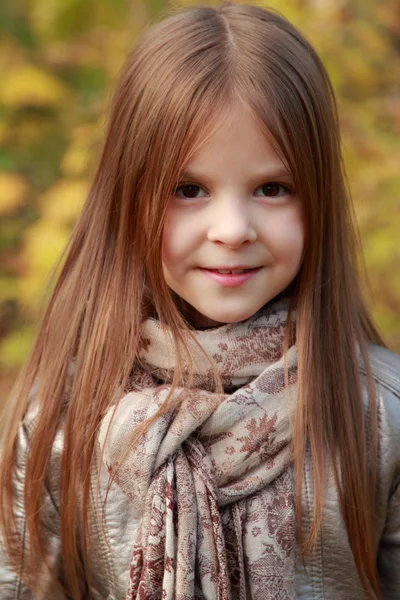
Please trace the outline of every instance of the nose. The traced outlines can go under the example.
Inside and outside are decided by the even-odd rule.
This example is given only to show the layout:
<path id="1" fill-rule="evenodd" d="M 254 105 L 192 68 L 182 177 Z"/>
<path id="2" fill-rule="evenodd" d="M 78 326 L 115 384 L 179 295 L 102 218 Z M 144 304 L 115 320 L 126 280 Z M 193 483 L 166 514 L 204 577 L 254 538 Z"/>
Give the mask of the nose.
<path id="1" fill-rule="evenodd" d="M 214 242 L 218 242 L 232 248 L 236 248 L 247 242 L 254 242 L 257 238 L 256 230 L 252 222 L 250 212 L 242 203 L 233 200 L 219 203 L 219 206 L 215 208 L 212 214 L 211 223 L 208 232 L 208 240 Z"/>

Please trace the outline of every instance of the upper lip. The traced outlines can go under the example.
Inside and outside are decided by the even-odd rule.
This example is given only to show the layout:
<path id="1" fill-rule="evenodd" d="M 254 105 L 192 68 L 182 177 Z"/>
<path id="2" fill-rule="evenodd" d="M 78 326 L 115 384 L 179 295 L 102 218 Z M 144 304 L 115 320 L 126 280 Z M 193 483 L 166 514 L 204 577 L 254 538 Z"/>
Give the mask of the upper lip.
<path id="1" fill-rule="evenodd" d="M 246 265 L 236 265 L 232 266 L 224 265 L 226 266 L 221 265 L 223 266 L 213 266 L 201 267 L 201 268 L 209 270 L 232 270 L 230 271 L 239 270 L 244 270 L 260 268 L 258 267 Z"/>

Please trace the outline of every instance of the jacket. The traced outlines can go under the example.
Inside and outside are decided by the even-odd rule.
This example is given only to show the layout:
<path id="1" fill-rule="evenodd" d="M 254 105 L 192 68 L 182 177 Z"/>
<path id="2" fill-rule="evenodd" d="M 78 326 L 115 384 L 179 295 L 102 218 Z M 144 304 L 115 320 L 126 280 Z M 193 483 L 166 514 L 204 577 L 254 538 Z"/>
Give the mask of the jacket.
<path id="1" fill-rule="evenodd" d="M 378 395 L 378 425 L 379 443 L 375 525 L 375 550 L 384 600 L 400 600 L 400 357 L 380 347 L 370 347 L 370 358 Z M 360 583 L 339 507 L 337 494 L 332 480 L 328 485 L 322 523 L 315 550 L 302 561 L 298 550 L 296 551 L 295 574 L 296 600 L 366 600 L 367 596 Z M 91 531 L 95 539 L 90 555 L 90 592 L 92 600 L 124 600 L 129 582 L 129 570 L 133 543 L 138 524 L 133 517 L 130 503 L 116 483 L 111 485 L 106 506 L 103 534 L 101 518 L 92 506 L 90 513 Z M 58 484 L 58 468 L 63 442 L 61 433 L 56 437 L 43 507 L 43 516 L 51 564 L 62 580 L 57 494 Z M 3 550 L 0 554 L 0 600 L 64 600 L 68 598 L 54 583 L 45 569 L 38 574 L 42 592 L 34 597 L 11 570 Z M 30 435 L 34 426 L 34 416 L 28 414 L 20 429 L 16 481 L 16 511 L 22 534 L 26 528 L 23 506 L 24 471 Z M 311 461 L 307 458 L 304 479 L 302 506 L 305 532 L 312 519 Z M 109 475 L 105 465 L 98 465 L 100 472 L 100 488 L 97 488 L 95 475 L 92 482 L 93 507 L 96 490 L 99 495 L 99 506 L 101 506 L 107 489 Z M 83 600 L 89 593 L 83 592 Z"/>

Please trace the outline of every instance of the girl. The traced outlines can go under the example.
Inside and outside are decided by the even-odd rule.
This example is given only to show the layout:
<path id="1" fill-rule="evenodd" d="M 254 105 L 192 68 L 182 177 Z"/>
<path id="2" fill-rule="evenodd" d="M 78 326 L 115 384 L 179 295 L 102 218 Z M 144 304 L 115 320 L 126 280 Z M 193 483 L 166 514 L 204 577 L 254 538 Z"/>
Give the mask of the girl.
<path id="1" fill-rule="evenodd" d="M 356 242 L 342 166 L 335 104 L 326 72 L 313 49 L 294 27 L 276 13 L 249 6 L 224 4 L 218 8 L 191 9 L 175 15 L 149 30 L 129 57 L 118 84 L 100 162 L 31 355 L 17 385 L 6 426 L 1 473 L 1 517 L 4 550 L 0 562 L 1 599 L 216 599 L 393 600 L 400 598 L 400 361 L 385 348 L 362 301 L 356 269 Z"/>

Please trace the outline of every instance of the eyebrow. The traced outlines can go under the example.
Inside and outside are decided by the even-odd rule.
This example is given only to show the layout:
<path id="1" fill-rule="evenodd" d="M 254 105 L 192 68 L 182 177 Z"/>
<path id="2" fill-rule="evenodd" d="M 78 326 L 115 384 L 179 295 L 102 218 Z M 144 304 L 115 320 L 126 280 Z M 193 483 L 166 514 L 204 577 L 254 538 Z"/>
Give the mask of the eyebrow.
<path id="1" fill-rule="evenodd" d="M 258 172 L 254 172 L 250 174 L 249 179 L 253 180 L 262 181 L 269 181 L 278 179 L 282 178 L 286 178 L 292 179 L 292 175 L 290 171 L 283 165 L 276 165 L 264 170 Z M 200 180 L 207 180 L 210 178 L 206 175 L 202 175 L 201 173 L 197 173 L 189 169 L 186 169 L 181 172 L 180 177 L 182 179 L 186 179 L 195 181 Z"/>

